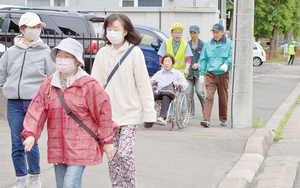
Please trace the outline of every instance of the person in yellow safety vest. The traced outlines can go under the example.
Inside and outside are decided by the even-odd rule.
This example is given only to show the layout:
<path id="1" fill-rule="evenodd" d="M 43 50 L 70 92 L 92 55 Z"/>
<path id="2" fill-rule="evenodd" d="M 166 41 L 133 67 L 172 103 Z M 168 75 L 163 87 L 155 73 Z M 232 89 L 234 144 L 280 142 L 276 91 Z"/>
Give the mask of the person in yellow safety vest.
<path id="1" fill-rule="evenodd" d="M 296 45 L 295 47 L 296 42 L 294 40 L 290 46 L 289 45 L 288 53 L 290 57 L 288 63 L 289 66 L 291 62 L 291 65 L 293 65 L 293 64 L 296 52 Z"/>
<path id="2" fill-rule="evenodd" d="M 173 56 L 175 60 L 175 63 L 173 67 L 175 70 L 179 70 L 181 72 L 187 77 L 189 73 L 189 69 L 191 65 L 191 58 L 193 54 L 189 45 L 186 41 L 182 40 L 182 36 L 184 28 L 182 24 L 178 23 L 174 23 L 171 28 L 171 34 L 172 38 L 165 40 L 162 44 L 158 52 L 160 64 L 161 64 L 161 60 L 164 55 L 169 54 Z"/>

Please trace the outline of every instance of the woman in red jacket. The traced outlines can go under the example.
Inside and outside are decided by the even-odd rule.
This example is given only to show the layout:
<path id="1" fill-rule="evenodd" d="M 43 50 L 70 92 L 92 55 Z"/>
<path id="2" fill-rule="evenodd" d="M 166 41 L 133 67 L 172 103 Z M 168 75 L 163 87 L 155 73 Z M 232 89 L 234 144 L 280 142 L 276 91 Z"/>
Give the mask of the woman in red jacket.
<path id="1" fill-rule="evenodd" d="M 96 165 L 102 162 L 102 154 L 96 140 L 67 114 L 60 101 L 56 93 L 55 88 L 59 88 L 61 94 L 68 108 L 95 134 L 99 134 L 100 140 L 104 150 L 111 162 L 114 155 L 115 151 L 113 144 L 114 138 L 114 129 L 118 127 L 112 120 L 111 106 L 109 97 L 96 80 L 88 75 L 80 66 L 84 62 L 82 58 L 83 48 L 81 44 L 74 39 L 68 38 L 61 41 L 61 43 L 51 51 L 51 57 L 58 67 L 58 71 L 44 81 L 35 97 L 32 101 L 30 105 L 24 121 L 24 130 L 21 135 L 24 140 L 25 151 L 30 151 L 32 147 L 40 137 L 42 131 L 47 118 L 48 140 L 48 163 L 54 164 L 55 170 L 57 188 L 68 187 L 77 188 L 81 187 L 82 174 L 86 165 Z"/>

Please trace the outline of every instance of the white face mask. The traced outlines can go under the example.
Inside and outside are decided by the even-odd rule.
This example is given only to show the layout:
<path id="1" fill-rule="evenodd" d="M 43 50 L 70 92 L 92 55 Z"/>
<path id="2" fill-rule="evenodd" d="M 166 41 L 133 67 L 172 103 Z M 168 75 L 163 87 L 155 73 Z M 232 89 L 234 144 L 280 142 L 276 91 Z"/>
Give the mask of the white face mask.
<path id="1" fill-rule="evenodd" d="M 123 41 L 124 37 L 122 36 L 123 32 L 109 31 L 107 31 L 107 35 L 106 36 L 111 43 L 114 44 L 119 44 Z"/>
<path id="2" fill-rule="evenodd" d="M 75 60 L 76 59 L 62 58 L 56 58 L 56 62 L 58 69 L 61 73 L 65 75 L 69 74 L 74 71 L 76 67 L 74 66 Z"/>
<path id="3" fill-rule="evenodd" d="M 40 35 L 41 31 L 41 29 L 31 29 L 25 28 L 25 31 L 24 36 L 29 40 L 33 40 L 37 39 Z"/>

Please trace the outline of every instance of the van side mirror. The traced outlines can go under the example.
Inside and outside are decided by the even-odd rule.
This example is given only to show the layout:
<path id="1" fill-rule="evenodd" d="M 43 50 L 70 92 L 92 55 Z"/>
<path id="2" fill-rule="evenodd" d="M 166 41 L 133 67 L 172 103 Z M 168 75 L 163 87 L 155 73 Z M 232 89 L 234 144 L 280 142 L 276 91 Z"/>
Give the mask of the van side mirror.
<path id="1" fill-rule="evenodd" d="M 159 46 L 157 42 L 152 42 L 151 44 L 151 48 L 152 46 L 157 52 L 159 50 Z"/>

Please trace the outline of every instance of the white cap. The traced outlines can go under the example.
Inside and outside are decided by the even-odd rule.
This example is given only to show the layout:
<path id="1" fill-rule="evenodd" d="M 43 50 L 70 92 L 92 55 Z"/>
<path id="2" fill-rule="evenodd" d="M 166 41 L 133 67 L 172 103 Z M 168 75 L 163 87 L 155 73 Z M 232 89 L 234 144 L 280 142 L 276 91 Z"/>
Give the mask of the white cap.
<path id="1" fill-rule="evenodd" d="M 25 25 L 31 27 L 33 27 L 39 24 L 41 24 L 41 26 L 45 27 L 46 25 L 43 21 L 42 23 L 38 15 L 34 13 L 30 12 L 26 12 L 26 13 L 22 15 L 19 21 L 19 26 Z"/>

